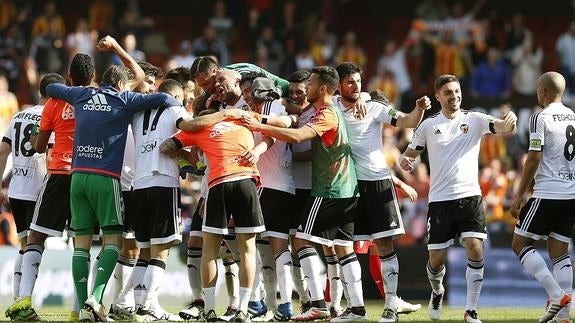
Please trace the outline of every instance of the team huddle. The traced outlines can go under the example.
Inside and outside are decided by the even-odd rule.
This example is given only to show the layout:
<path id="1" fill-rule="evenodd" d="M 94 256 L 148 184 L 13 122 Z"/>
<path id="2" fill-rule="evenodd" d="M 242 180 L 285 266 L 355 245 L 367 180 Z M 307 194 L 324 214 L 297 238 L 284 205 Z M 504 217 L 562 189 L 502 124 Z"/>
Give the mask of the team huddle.
<path id="1" fill-rule="evenodd" d="M 481 322 L 476 311 L 484 273 L 483 242 L 487 235 L 478 175 L 479 144 L 484 133 L 514 133 L 517 119 L 512 111 L 500 118 L 461 109 L 461 87 L 455 75 L 441 75 L 433 86 L 442 111 L 421 120 L 432 103 L 426 95 L 418 99 L 409 114 L 395 109 L 382 97 L 361 92 L 361 69 L 353 63 L 316 67 L 308 71 L 296 71 L 285 80 L 247 62 L 222 66 L 212 57 L 198 57 L 191 66 L 169 71 L 155 90 L 154 84 L 163 77 L 160 69 L 146 62 L 136 62 L 109 35 L 98 42 L 98 50 L 115 52 L 124 66 L 112 65 L 102 75 L 100 87 L 90 87 L 95 75 L 92 57 L 78 53 L 70 63 L 68 81 L 58 74 L 46 74 L 40 82 L 41 104 L 15 114 L 0 147 L 0 168 L 5 169 L 7 154 L 13 154 L 13 176 L 7 194 L 16 219 L 21 248 L 14 270 L 14 302 L 5 312 L 12 321 L 39 320 L 31 299 L 47 236 L 60 236 L 67 230 L 74 240 L 72 271 L 76 298 L 70 321 L 136 320 L 141 321 L 299 321 L 330 320 L 334 322 L 369 321 L 364 304 L 360 264 L 354 251 L 354 241 L 371 241 L 378 255 L 384 301 L 380 322 L 397 322 L 399 315 L 420 309 L 397 296 L 399 263 L 392 240 L 405 233 L 395 188 L 414 200 L 418 194 L 390 172 L 383 153 L 382 126 L 415 128 L 413 140 L 398 162 L 404 171 L 412 171 L 422 150 L 427 149 L 431 174 L 428 220 L 428 276 L 432 290 L 428 310 L 431 321 L 441 319 L 447 248 L 461 237 L 467 252 L 467 301 L 463 315 L 465 322 Z M 573 111 L 560 103 L 565 84 L 561 75 L 550 71 L 540 77 L 538 97 L 545 109 L 531 119 L 529 153 L 519 191 L 511 210 L 518 219 L 512 247 L 524 267 L 546 288 L 550 301 L 540 322 L 569 320 L 573 273 L 567 247 L 574 216 L 559 212 L 575 206 L 575 183 L 564 174 L 574 174 Z M 192 304 L 175 315 L 163 309 L 157 297 L 171 247 L 182 242 L 180 207 L 180 176 L 190 172 L 199 173 L 199 164 L 205 164 L 201 197 L 192 219 L 187 262 Z M 226 313 L 216 314 L 215 294 L 219 258 L 223 259 L 229 302 Z M 554 269 L 551 274 L 532 242 L 547 238 Z M 116 289 L 108 312 L 103 304 L 103 293 L 113 273 Z M 102 249 L 91 269 L 90 249 L 94 234 L 102 236 Z M 326 259 L 329 301 L 325 298 L 320 249 Z M 534 176 L 536 181 L 532 198 L 523 206 L 523 198 Z M 203 90 L 187 110 L 193 84 Z M 295 310 L 291 300 L 294 291 L 299 295 L 300 311 Z M 43 153 L 50 150 L 48 167 Z M 348 308 L 340 306 L 344 294 Z M 560 168 L 564 177 L 554 176 Z"/>

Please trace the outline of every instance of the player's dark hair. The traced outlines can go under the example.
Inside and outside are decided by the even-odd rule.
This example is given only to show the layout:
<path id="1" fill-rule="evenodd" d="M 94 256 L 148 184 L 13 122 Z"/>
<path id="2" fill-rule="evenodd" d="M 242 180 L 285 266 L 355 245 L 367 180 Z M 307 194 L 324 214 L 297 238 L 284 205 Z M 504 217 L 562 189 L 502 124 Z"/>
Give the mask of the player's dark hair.
<path id="1" fill-rule="evenodd" d="M 42 98 L 46 98 L 47 96 L 46 89 L 47 85 L 55 83 L 65 84 L 65 81 L 64 77 L 59 74 L 55 73 L 50 73 L 45 75 L 41 78 L 39 88 L 40 86 L 40 94 Z"/>
<path id="2" fill-rule="evenodd" d="M 210 56 L 202 56 L 195 59 L 190 68 L 190 75 L 192 79 L 195 79 L 198 75 L 202 73 L 206 73 L 215 68 L 216 68 L 220 67 L 217 61 L 214 57 Z"/>
<path id="3" fill-rule="evenodd" d="M 158 92 L 166 93 L 170 94 L 177 90 L 177 89 L 181 89 L 183 92 L 183 88 L 179 82 L 175 80 L 171 79 L 165 79 L 160 85 L 158 88 Z"/>
<path id="4" fill-rule="evenodd" d="M 301 83 L 306 82 L 309 78 L 311 74 L 309 71 L 305 70 L 299 70 L 294 72 L 288 77 L 287 81 L 291 83 Z"/>
<path id="5" fill-rule="evenodd" d="M 328 93 L 332 94 L 336 92 L 339 82 L 339 78 L 338 73 L 334 67 L 328 66 L 319 66 L 312 69 L 310 73 L 318 75 L 320 83 L 328 88 Z"/>
<path id="6" fill-rule="evenodd" d="M 266 78 L 265 77 L 267 76 L 263 73 L 255 71 L 250 71 L 252 72 L 245 73 L 242 77 L 240 81 L 239 86 L 241 86 L 245 83 L 247 82 L 252 83 L 255 78 L 262 77 Z"/>
<path id="7" fill-rule="evenodd" d="M 442 86 L 446 84 L 451 82 L 455 82 L 459 83 L 459 82 L 458 78 L 454 75 L 447 74 L 443 74 L 436 78 L 436 80 L 434 82 L 434 88 L 435 92 L 438 92 Z"/>
<path id="8" fill-rule="evenodd" d="M 86 86 L 90 84 L 95 74 L 95 67 L 94 62 L 91 56 L 81 53 L 77 53 L 73 58 L 70 64 L 69 70 L 69 74 L 72 82 L 72 85 L 77 86 Z"/>
<path id="9" fill-rule="evenodd" d="M 191 80 L 192 80 L 191 76 L 190 69 L 187 68 L 183 66 L 182 66 L 172 69 L 166 73 L 164 79 L 170 79 L 175 80 L 180 83 L 183 87 Z"/>
<path id="10" fill-rule="evenodd" d="M 156 79 L 160 78 L 164 75 L 163 74 L 162 70 L 158 67 L 148 62 L 144 61 L 138 61 L 137 64 L 143 69 L 145 76 L 152 76 L 156 78 Z"/>
<path id="11" fill-rule="evenodd" d="M 344 78 L 350 75 L 357 73 L 361 74 L 362 72 L 361 68 L 357 65 L 351 62 L 346 62 L 339 64 L 336 68 L 340 81 L 343 81 Z"/>
<path id="12" fill-rule="evenodd" d="M 385 94 L 382 90 L 377 89 L 370 92 L 369 93 L 371 97 L 371 100 L 381 103 L 385 105 L 390 105 L 391 103 L 387 96 Z"/>
<path id="13" fill-rule="evenodd" d="M 104 73 L 102 77 L 102 82 L 109 85 L 113 87 L 117 86 L 119 82 L 126 83 L 130 80 L 129 76 L 131 72 L 129 69 L 124 66 L 118 65 L 111 65 Z"/>

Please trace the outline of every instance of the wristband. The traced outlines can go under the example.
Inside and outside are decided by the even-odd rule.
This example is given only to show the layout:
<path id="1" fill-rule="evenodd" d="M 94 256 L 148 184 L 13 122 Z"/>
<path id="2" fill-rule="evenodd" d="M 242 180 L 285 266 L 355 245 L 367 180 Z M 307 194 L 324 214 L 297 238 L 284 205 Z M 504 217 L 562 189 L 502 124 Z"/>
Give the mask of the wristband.
<path id="1" fill-rule="evenodd" d="M 266 117 L 262 117 L 261 123 L 263 124 L 267 124 L 268 118 Z"/>

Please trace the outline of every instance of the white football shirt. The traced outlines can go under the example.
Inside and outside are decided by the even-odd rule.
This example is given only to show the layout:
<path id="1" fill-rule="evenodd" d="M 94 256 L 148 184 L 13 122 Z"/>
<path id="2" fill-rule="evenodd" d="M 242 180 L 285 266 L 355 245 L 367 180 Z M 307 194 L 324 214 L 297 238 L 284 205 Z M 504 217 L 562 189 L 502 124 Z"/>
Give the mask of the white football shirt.
<path id="1" fill-rule="evenodd" d="M 257 167 L 260 173 L 262 187 L 269 188 L 290 193 L 295 195 L 295 189 L 292 174 L 292 151 L 290 146 L 285 142 L 275 139 L 275 143 L 264 153 L 258 159 Z M 272 116 L 288 116 L 284 106 L 276 100 L 274 101 L 268 101 L 264 103 L 261 114 Z M 262 133 L 258 132 L 254 134 L 255 143 L 259 144 L 263 137 Z"/>
<path id="2" fill-rule="evenodd" d="M 382 124 L 389 124 L 395 126 L 398 111 L 389 106 L 373 101 L 366 101 L 366 115 L 361 119 L 355 118 L 352 109 L 344 113 L 345 107 L 339 98 L 337 104 L 344 116 L 348 137 L 351 148 L 352 156 L 355 162 L 356 175 L 358 180 L 371 181 L 386 179 L 391 177 L 391 173 L 387 165 L 382 147 Z"/>
<path id="3" fill-rule="evenodd" d="M 529 126 L 530 132 L 530 138 L 529 151 L 541 151 L 543 155 L 535 175 L 535 182 L 533 196 L 535 198 L 550 199 L 575 199 L 575 115 L 574 111 L 560 103 L 552 103 L 540 112 L 531 117 Z"/>
<path id="4" fill-rule="evenodd" d="M 46 173 L 46 163 L 45 154 L 39 154 L 34 150 L 30 141 L 31 131 L 35 124 L 40 122 L 43 108 L 43 105 L 36 105 L 15 114 L 12 118 L 8 128 L 2 140 L 11 145 L 12 165 L 12 177 L 9 185 L 8 196 L 11 198 L 30 201 L 36 201 L 40 190 L 43 185 L 43 180 Z"/>
<path id="5" fill-rule="evenodd" d="M 311 182 L 312 164 L 311 160 L 307 161 L 293 161 L 292 173 L 294 182 L 295 188 L 300 189 L 311 189 Z M 315 114 L 315 108 L 310 104 L 307 109 L 303 111 L 299 117 L 299 127 L 305 126 L 311 119 Z M 291 144 L 292 149 L 293 153 L 305 152 L 306 151 L 311 151 L 311 140 L 306 140 L 299 143 L 295 143 Z"/>
<path id="6" fill-rule="evenodd" d="M 132 183 L 134 175 L 134 163 L 135 145 L 133 133 L 131 126 L 129 124 L 125 149 L 124 154 L 123 164 L 120 179 L 122 191 L 130 191 L 132 187 Z"/>
<path id="7" fill-rule="evenodd" d="M 472 196 L 481 195 L 478 178 L 478 161 L 481 137 L 490 130 L 494 118 L 482 113 L 462 110 L 454 119 L 448 119 L 440 112 L 425 119 L 415 131 L 409 147 L 416 150 L 427 148 L 430 167 L 430 181 L 429 202 L 452 200 Z"/>
<path id="8" fill-rule="evenodd" d="M 187 116 L 186 110 L 181 106 L 162 109 L 154 109 L 141 112 L 135 114 L 132 120 L 132 129 L 134 134 L 135 148 L 135 169 L 133 186 L 135 190 L 154 186 L 167 187 L 179 187 L 179 171 L 176 161 L 172 158 L 160 152 L 159 147 L 165 140 L 172 137 L 178 130 L 176 125 L 179 120 Z"/>

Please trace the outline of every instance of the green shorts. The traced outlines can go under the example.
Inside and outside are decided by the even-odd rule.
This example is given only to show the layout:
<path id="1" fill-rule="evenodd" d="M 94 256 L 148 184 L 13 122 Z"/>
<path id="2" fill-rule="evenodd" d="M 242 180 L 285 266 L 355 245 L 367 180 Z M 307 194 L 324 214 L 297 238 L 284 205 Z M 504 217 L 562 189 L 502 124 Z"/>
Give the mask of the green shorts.
<path id="1" fill-rule="evenodd" d="M 102 175 L 83 173 L 73 173 L 71 181 L 70 193 L 71 213 L 72 211 L 71 227 L 74 231 L 76 236 L 89 235 L 93 234 L 93 229 L 96 223 L 100 225 L 104 234 L 108 234 L 121 233 L 123 226 L 123 215 L 124 209 L 120 183 L 118 179 Z"/>

